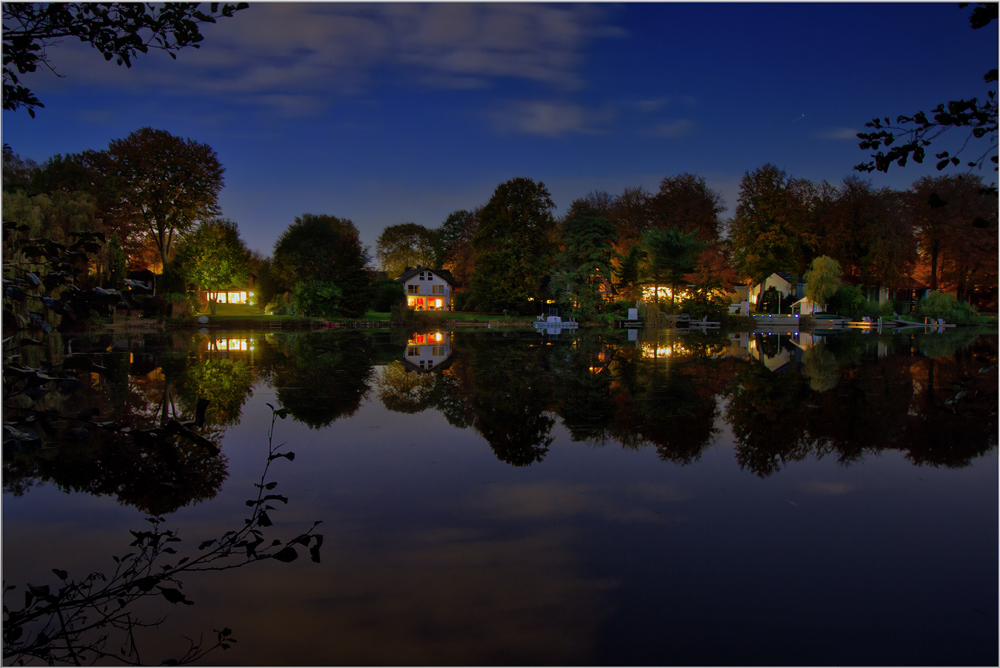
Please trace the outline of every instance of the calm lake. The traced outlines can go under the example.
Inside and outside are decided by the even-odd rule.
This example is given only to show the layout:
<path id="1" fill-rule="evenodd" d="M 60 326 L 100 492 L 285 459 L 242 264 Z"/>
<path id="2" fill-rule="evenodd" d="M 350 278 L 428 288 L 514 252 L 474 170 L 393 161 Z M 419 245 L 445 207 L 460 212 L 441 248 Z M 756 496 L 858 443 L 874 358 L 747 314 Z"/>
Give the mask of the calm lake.
<path id="1" fill-rule="evenodd" d="M 186 601 L 171 603 L 165 594 L 127 602 L 134 619 L 159 626 L 134 629 L 138 657 L 147 664 L 183 657 L 191 639 L 214 643 L 217 630 L 229 628 L 236 643 L 208 654 L 201 663 L 232 665 L 593 665 L 900 665 L 998 665 L 998 336 L 961 329 L 942 333 L 753 334 L 586 331 L 555 334 L 523 330 L 440 331 L 182 332 L 54 338 L 49 348 L 24 351 L 29 362 L 84 351 L 104 368 L 40 399 L 46 406 L 151 427 L 167 418 L 194 419 L 199 397 L 210 400 L 200 432 L 220 446 L 172 451 L 103 438 L 95 429 L 71 442 L 3 452 L 3 574 L 6 608 L 21 608 L 27 585 L 60 587 L 55 568 L 77 581 L 96 571 L 109 577 L 154 516 L 179 538 L 161 563 L 198 558 L 200 546 L 243 528 L 261 489 L 273 495 L 261 547 L 309 532 L 323 535 L 298 545 L 296 560 L 261 559 L 227 570 L 182 574 L 177 585 Z M 271 404 L 286 413 L 268 443 Z M 107 652 L 118 653 L 123 635 L 107 630 Z"/>

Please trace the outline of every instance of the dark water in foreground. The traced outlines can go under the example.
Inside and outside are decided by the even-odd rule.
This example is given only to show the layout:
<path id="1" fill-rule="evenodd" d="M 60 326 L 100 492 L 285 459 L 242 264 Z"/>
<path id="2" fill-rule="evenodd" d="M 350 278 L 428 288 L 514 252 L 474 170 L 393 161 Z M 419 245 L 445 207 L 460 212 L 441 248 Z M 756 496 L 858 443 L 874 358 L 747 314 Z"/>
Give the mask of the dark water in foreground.
<path id="1" fill-rule="evenodd" d="M 296 456 L 271 460 L 266 479 L 276 483 L 265 538 L 290 539 L 313 526 L 324 538 L 317 564 L 300 545 L 296 561 L 259 560 L 230 570 L 180 576 L 188 606 L 155 595 L 134 603 L 134 618 L 161 625 L 134 632 L 144 663 L 182 657 L 188 642 L 228 626 L 237 643 L 208 655 L 202 663 L 239 665 L 488 664 L 792 664 L 998 664 L 998 584 L 997 337 L 970 334 L 801 336 L 645 335 L 631 342 L 627 332 L 548 335 L 525 331 L 402 334 L 324 331 L 298 334 L 173 334 L 56 341 L 52 349 L 92 350 L 105 366 L 104 374 L 80 373 L 80 390 L 46 396 L 49 407 L 98 410 L 100 416 L 152 427 L 166 416 L 192 416 L 199 396 L 210 399 L 204 434 L 221 444 L 221 456 L 197 449 L 169 452 L 90 437 L 29 452 L 4 451 L 3 572 L 6 607 L 20 608 L 26 584 L 59 586 L 54 567 L 79 580 L 95 570 L 109 575 L 153 514 L 180 537 L 169 563 L 198 556 L 200 544 L 241 528 L 268 462 L 269 404 L 288 410 L 274 437 Z"/>

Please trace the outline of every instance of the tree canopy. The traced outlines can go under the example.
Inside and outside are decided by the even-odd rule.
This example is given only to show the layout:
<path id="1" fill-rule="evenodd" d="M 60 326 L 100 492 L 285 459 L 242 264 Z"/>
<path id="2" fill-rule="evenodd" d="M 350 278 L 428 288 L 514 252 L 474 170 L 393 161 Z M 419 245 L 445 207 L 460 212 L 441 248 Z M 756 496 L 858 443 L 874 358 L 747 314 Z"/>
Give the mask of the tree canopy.
<path id="1" fill-rule="evenodd" d="M 403 273 L 407 267 L 432 266 L 436 269 L 435 234 L 422 225 L 410 222 L 386 227 L 376 241 L 376 258 L 381 269 L 393 278 Z"/>
<path id="2" fill-rule="evenodd" d="M 369 258 L 366 250 L 361 243 L 359 233 L 352 221 L 325 214 L 314 215 L 306 213 L 299 217 L 283 232 L 276 242 L 273 253 L 274 271 L 288 290 L 292 290 L 300 283 L 315 281 L 334 284 L 342 293 L 339 303 L 339 313 L 349 317 L 357 317 L 364 314 L 368 307 L 370 296 L 370 281 L 366 268 Z"/>
<path id="3" fill-rule="evenodd" d="M 663 178 L 659 191 L 650 202 L 652 222 L 656 227 L 672 227 L 684 232 L 692 232 L 702 242 L 716 241 L 721 236 L 722 226 L 720 215 L 725 209 L 720 195 L 709 188 L 704 178 L 690 173 Z"/>
<path id="4" fill-rule="evenodd" d="M 201 39 L 200 24 L 215 23 L 217 18 L 228 17 L 249 6 L 246 2 L 234 3 L 211 3 L 208 12 L 203 11 L 198 3 L 169 3 L 156 5 L 149 3 L 46 3 L 4 2 L 3 7 L 3 110 L 14 110 L 24 107 L 31 117 L 35 117 L 35 107 L 45 107 L 30 89 L 22 84 L 20 77 L 43 67 L 55 72 L 48 59 L 47 48 L 64 38 L 76 38 L 98 50 L 104 57 L 128 68 L 138 53 L 147 53 L 150 49 L 166 51 L 175 60 L 174 52 L 186 47 L 199 48 Z"/>
<path id="5" fill-rule="evenodd" d="M 202 223 L 180 243 L 175 260 L 187 277 L 189 281 L 204 289 L 212 291 L 222 290 L 234 286 L 245 286 L 250 274 L 250 253 L 240 236 L 237 224 L 229 219 L 214 219 Z"/>
<path id="6" fill-rule="evenodd" d="M 111 141 L 107 151 L 101 154 L 89 153 L 87 158 L 105 174 L 114 178 L 122 200 L 132 206 L 144 233 L 154 238 L 163 266 L 167 264 L 174 239 L 192 229 L 198 222 L 220 215 L 217 199 L 223 185 L 223 168 L 211 147 L 193 140 L 176 137 L 165 131 L 144 127 L 132 133 L 126 138 Z"/>
<path id="7" fill-rule="evenodd" d="M 551 212 L 555 206 L 544 184 L 527 178 L 514 178 L 498 186 L 491 198 L 480 214 L 479 226 L 473 240 L 476 267 L 472 279 L 472 290 L 479 307 L 488 310 L 511 309 L 526 312 L 530 310 L 528 301 L 542 298 L 542 279 L 549 274 L 555 251 L 554 237 L 556 224 Z"/>
<path id="8" fill-rule="evenodd" d="M 747 171 L 741 181 L 739 200 L 735 215 L 730 224 L 730 239 L 732 244 L 734 269 L 742 276 L 758 283 L 774 272 L 783 271 L 799 272 L 802 268 L 803 249 L 813 238 L 806 228 L 809 187 L 807 182 L 791 179 L 784 172 L 773 165 L 768 164 L 751 172 Z"/>
<path id="9" fill-rule="evenodd" d="M 561 226 L 561 234 L 563 249 L 556 258 L 555 271 L 552 283 L 557 301 L 568 307 L 569 313 L 586 319 L 597 314 L 602 298 L 600 290 L 601 285 L 612 285 L 612 261 L 616 256 L 614 245 L 618 238 L 617 232 L 612 224 L 595 209 L 584 201 L 576 201 L 572 206 Z"/>

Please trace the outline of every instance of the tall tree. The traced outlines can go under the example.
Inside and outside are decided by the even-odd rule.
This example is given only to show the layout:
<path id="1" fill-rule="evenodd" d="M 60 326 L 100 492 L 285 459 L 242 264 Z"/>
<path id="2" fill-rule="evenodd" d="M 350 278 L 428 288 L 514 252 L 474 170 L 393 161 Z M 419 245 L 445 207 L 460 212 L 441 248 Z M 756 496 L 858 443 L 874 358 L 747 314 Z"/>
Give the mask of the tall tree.
<path id="1" fill-rule="evenodd" d="M 214 151 L 208 145 L 176 137 L 165 131 L 144 127 L 132 133 L 125 139 L 113 140 L 109 145 L 104 163 L 105 173 L 114 177 L 122 199 L 133 207 L 143 228 L 154 240 L 164 266 L 169 262 L 173 239 L 193 228 L 196 223 L 220 214 L 217 199 L 223 184 L 223 169 Z"/>
<path id="2" fill-rule="evenodd" d="M 361 244 L 359 233 L 351 220 L 323 214 L 316 215 L 307 213 L 295 218 L 294 223 L 287 228 L 277 240 L 273 251 L 274 270 L 288 290 L 294 289 L 299 283 L 316 282 L 326 282 L 335 285 L 343 293 L 338 303 L 341 314 L 350 317 L 357 317 L 364 314 L 368 307 L 371 297 L 371 286 L 367 266 L 369 259 L 366 248 Z"/>
<path id="3" fill-rule="evenodd" d="M 659 301 L 658 286 L 663 285 L 670 287 L 670 297 L 671 311 L 674 310 L 678 285 L 685 284 L 685 276 L 694 272 L 701 252 L 706 245 L 697 239 L 695 232 L 682 232 L 679 228 L 653 228 L 645 235 L 643 244 L 646 251 L 647 260 L 645 270 L 647 281 L 652 282 L 656 288 L 656 300 Z"/>
<path id="4" fill-rule="evenodd" d="M 708 187 L 705 178 L 685 172 L 677 176 L 667 177 L 662 180 L 659 191 L 652 199 L 650 203 L 653 224 L 658 227 L 668 227 L 675 228 L 683 232 L 693 232 L 700 241 L 711 242 L 720 239 L 722 228 L 720 215 L 725 209 L 720 195 Z"/>
<path id="5" fill-rule="evenodd" d="M 591 318 L 598 313 L 602 302 L 601 285 L 612 285 L 612 261 L 616 255 L 614 244 L 617 240 L 617 232 L 612 224 L 586 201 L 579 200 L 574 202 L 561 226 L 561 237 L 563 249 L 556 258 L 552 284 L 558 302 L 566 306 L 569 313 L 584 319 Z"/>
<path id="6" fill-rule="evenodd" d="M 403 273 L 407 267 L 430 266 L 435 265 L 435 236 L 432 231 L 421 225 L 411 222 L 386 227 L 376 240 L 376 258 L 381 269 L 393 278 Z"/>
<path id="7" fill-rule="evenodd" d="M 617 228 L 619 239 L 617 247 L 619 254 L 622 258 L 627 258 L 632 248 L 640 244 L 644 234 L 652 227 L 652 214 L 651 203 L 653 195 L 640 186 L 632 188 L 626 188 L 621 194 L 614 198 L 606 217 Z"/>
<path id="8" fill-rule="evenodd" d="M 180 243 L 175 261 L 189 281 L 208 291 L 223 290 L 232 286 L 246 286 L 250 272 L 250 252 L 241 238 L 237 224 L 229 219 L 217 219 L 203 222 Z M 210 299 L 209 304 L 213 315 L 215 311 L 215 299 Z"/>
<path id="9" fill-rule="evenodd" d="M 198 25 L 215 22 L 217 18 L 230 17 L 237 11 L 248 7 L 248 3 L 211 3 L 209 11 L 205 13 L 198 3 L 169 3 L 158 5 L 147 3 L 49 3 L 3 2 L 3 110 L 14 110 L 24 107 L 31 117 L 35 117 L 35 107 L 45 107 L 31 90 L 21 84 L 19 76 L 44 68 L 54 71 L 48 59 L 47 48 L 65 38 L 76 38 L 94 47 L 108 60 L 114 59 L 118 65 L 129 67 L 138 53 L 147 53 L 150 49 L 167 51 L 171 58 L 176 58 L 174 52 L 186 47 L 199 48 L 202 36 Z"/>
<path id="10" fill-rule="evenodd" d="M 785 172 L 770 164 L 750 172 L 746 172 L 741 181 L 739 201 L 730 229 L 734 267 L 741 276 L 758 283 L 774 272 L 783 271 L 799 272 L 805 269 L 804 249 L 815 241 L 807 227 L 809 204 L 815 193 L 807 181 L 790 179 Z"/>
<path id="11" fill-rule="evenodd" d="M 472 270 L 472 259 L 473 253 L 472 240 L 478 227 L 478 222 L 481 206 L 472 211 L 458 210 L 451 212 L 439 228 L 433 230 L 435 247 L 435 267 L 448 269 L 461 285 L 465 285 Z"/>
<path id="12" fill-rule="evenodd" d="M 995 192 L 985 186 L 978 176 L 940 176 L 920 178 L 910 189 L 908 198 L 922 264 L 928 267 L 926 278 L 931 290 L 947 289 L 955 292 L 960 299 L 968 300 L 977 290 L 984 293 L 995 291 L 997 246 L 997 201 Z"/>
<path id="13" fill-rule="evenodd" d="M 555 206 L 543 183 L 524 178 L 515 178 L 499 185 L 480 215 L 479 227 L 473 239 L 475 269 L 472 279 L 472 289 L 479 307 L 490 310 L 512 309 L 528 313 L 531 309 L 529 300 L 542 298 L 542 279 L 549 274 L 555 252 L 554 236 L 556 224 L 551 212 Z"/>

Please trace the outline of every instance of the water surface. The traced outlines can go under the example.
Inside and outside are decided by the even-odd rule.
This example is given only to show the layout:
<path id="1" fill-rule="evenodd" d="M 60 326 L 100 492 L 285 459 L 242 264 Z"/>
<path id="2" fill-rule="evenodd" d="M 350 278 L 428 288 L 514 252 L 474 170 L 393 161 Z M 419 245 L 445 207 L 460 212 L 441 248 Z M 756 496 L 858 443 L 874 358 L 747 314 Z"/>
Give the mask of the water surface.
<path id="1" fill-rule="evenodd" d="M 228 627 L 238 642 L 203 662 L 232 665 L 429 664 L 867 664 L 994 664 L 998 662 L 997 337 L 960 332 L 943 335 L 793 335 L 606 333 L 325 331 L 305 333 L 187 333 L 62 341 L 52 348 L 92 349 L 109 371 L 79 376 L 83 390 L 45 397 L 53 405 L 96 408 L 100 414 L 152 426 L 168 416 L 192 416 L 199 396 L 210 400 L 204 433 L 221 444 L 221 455 L 191 450 L 165 453 L 91 437 L 27 452 L 4 452 L 3 564 L 8 606 L 19 606 L 25 584 L 56 584 L 53 567 L 79 578 L 92 571 L 109 572 L 151 514 L 179 534 L 178 555 L 197 555 L 199 543 L 241 526 L 267 461 L 271 406 L 288 411 L 274 437 L 295 460 L 274 459 L 267 475 L 288 504 L 275 502 L 267 537 L 289 539 L 321 520 L 321 560 L 259 561 L 235 569 L 183 577 L 184 606 L 157 597 L 137 602 L 136 614 L 161 625 L 136 634 L 145 663 L 179 657 L 190 638 Z"/>

